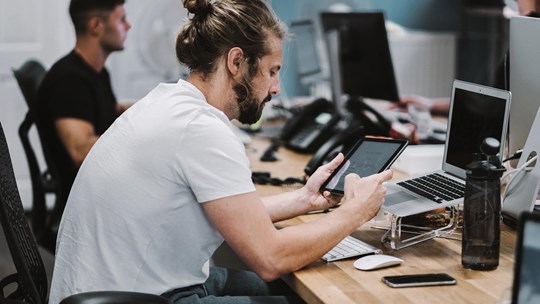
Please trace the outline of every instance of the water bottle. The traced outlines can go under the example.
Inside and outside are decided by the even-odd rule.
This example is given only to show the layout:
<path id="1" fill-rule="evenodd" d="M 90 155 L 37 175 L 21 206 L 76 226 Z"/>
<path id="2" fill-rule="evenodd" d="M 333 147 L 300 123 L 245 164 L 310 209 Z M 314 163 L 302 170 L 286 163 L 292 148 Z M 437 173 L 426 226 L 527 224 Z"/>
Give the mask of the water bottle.
<path id="1" fill-rule="evenodd" d="M 480 149 L 482 153 L 475 156 L 474 160 L 467 166 L 463 213 L 462 258 L 462 264 L 464 268 L 476 270 L 491 270 L 496 269 L 499 263 L 500 232 L 501 188 L 500 180 L 505 169 L 497 156 L 500 146 L 499 140 L 488 137 L 482 143 Z"/>

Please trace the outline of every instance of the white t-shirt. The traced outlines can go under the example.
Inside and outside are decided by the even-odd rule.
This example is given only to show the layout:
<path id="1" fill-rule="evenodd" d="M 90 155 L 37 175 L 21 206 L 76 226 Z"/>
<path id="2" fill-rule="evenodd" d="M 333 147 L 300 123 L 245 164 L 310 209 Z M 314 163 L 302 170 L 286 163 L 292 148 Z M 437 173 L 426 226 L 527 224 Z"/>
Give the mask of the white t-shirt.
<path id="1" fill-rule="evenodd" d="M 64 212 L 58 235 L 55 263 L 49 302 L 55 304 L 67 296 L 80 292 L 98 290 L 126 290 L 160 294 L 172 289 L 202 283 L 208 278 L 210 257 L 223 240 L 205 215 L 200 203 L 233 195 L 255 191 L 251 178 L 251 173 L 244 147 L 230 128 L 230 122 L 223 112 L 209 105 L 200 91 L 189 83 L 181 80 L 176 84 L 161 84 L 122 115 L 96 143 L 85 160 L 75 181 Z"/>

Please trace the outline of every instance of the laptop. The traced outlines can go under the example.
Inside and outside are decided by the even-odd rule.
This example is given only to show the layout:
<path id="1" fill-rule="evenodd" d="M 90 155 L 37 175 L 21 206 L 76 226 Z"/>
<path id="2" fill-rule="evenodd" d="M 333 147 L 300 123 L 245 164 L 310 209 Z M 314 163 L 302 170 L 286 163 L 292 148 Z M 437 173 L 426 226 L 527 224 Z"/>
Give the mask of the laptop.
<path id="1" fill-rule="evenodd" d="M 539 108 L 527 138 L 522 154 L 516 167 L 516 170 L 512 176 L 506 187 L 506 191 L 504 192 L 503 203 L 501 212 L 504 223 L 509 226 L 515 228 L 517 227 L 517 220 L 522 212 L 540 212 L 540 206 L 536 205 L 537 196 L 540 188 L 540 168 L 537 160 L 532 159 L 540 150 L 540 108 Z M 512 131 L 509 135 L 512 136 Z"/>
<path id="2" fill-rule="evenodd" d="M 464 193 L 466 173 L 466 166 L 473 161 L 474 153 L 480 153 L 480 145 L 486 137 L 496 138 L 501 143 L 499 152 L 499 156 L 503 154 L 503 149 L 507 130 L 511 99 L 511 93 L 506 91 L 467 82 L 455 80 L 452 86 L 451 101 L 442 166 L 441 170 L 411 177 L 400 181 L 388 182 L 386 186 L 388 190 L 382 208 L 387 211 L 397 216 L 402 217 L 429 211 L 462 203 Z"/>
<path id="3" fill-rule="evenodd" d="M 520 217 L 518 236 L 518 240 L 516 244 L 516 252 L 515 259 L 514 276 L 512 292 L 512 303 L 517 304 L 525 304 L 540 303 L 540 242 L 538 242 L 538 236 L 540 233 L 540 215 L 523 212 Z"/>

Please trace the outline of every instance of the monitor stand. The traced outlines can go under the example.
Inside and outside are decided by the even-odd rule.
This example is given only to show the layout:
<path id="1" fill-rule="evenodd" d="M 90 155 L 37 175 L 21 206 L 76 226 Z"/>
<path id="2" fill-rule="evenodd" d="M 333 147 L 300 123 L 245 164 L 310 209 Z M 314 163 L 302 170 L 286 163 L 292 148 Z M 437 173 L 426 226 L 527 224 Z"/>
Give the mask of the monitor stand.
<path id="1" fill-rule="evenodd" d="M 503 221 L 513 227 L 513 220 L 517 220 L 522 212 L 533 212 L 540 187 L 540 168 L 538 159 L 528 164 L 529 160 L 540 153 L 540 109 L 538 109 L 536 116 L 528 136 L 526 143 L 519 161 L 517 165 L 517 170 L 513 175 L 507 185 L 503 199 L 502 213 Z"/>

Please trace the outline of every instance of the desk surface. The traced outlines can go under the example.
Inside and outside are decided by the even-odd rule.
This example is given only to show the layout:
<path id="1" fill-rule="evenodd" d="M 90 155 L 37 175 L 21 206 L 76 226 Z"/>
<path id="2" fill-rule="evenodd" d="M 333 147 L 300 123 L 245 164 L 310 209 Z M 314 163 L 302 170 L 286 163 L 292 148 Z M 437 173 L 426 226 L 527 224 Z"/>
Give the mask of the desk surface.
<path id="1" fill-rule="evenodd" d="M 507 300 L 510 296 L 513 277 L 514 251 L 517 233 L 502 225 L 499 267 L 493 271 L 476 271 L 464 269 L 461 264 L 461 241 L 439 238 L 430 240 L 399 250 L 386 249 L 380 241 L 384 231 L 371 228 L 372 223 L 367 223 L 352 234 L 356 237 L 381 249 L 386 253 L 403 259 L 404 263 L 400 266 L 366 272 L 357 270 L 353 266 L 354 258 L 330 263 L 319 260 L 283 278 L 299 295 L 309 303 L 469 303 L 497 303 L 502 300 Z M 258 159 L 268 144 L 265 140 L 255 138 L 247 149 L 253 170 L 272 172 L 272 175 L 281 178 L 303 175 L 303 168 L 309 159 L 308 155 L 298 154 L 280 147 L 279 153 L 281 161 L 261 163 Z M 426 273 L 445 272 L 457 279 L 457 285 L 449 286 L 402 288 L 390 288 L 381 282 L 381 276 L 392 275 Z M 309 221 L 324 215 L 306 215 L 275 224 L 279 227 L 283 227 Z M 258 191 L 263 195 L 274 194 L 291 189 L 286 187 L 264 186 L 257 186 Z M 393 176 L 403 176 L 398 171 Z"/>

